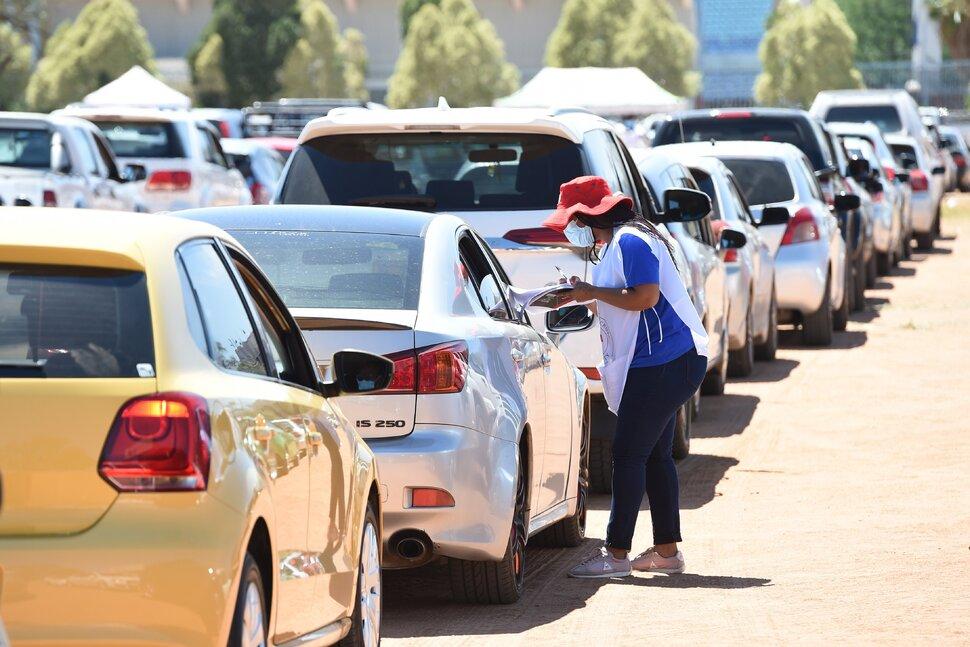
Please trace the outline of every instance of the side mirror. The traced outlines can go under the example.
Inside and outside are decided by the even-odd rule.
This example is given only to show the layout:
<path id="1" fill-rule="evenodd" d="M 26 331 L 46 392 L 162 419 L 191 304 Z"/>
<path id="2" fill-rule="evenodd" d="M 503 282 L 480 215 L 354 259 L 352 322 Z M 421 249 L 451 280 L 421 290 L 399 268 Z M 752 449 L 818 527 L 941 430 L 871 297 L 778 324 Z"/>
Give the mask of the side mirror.
<path id="1" fill-rule="evenodd" d="M 830 176 L 838 173 L 838 169 L 834 166 L 830 166 L 818 170 L 814 173 L 816 177 L 820 180 L 825 180 Z"/>
<path id="2" fill-rule="evenodd" d="M 147 170 L 145 166 L 140 164 L 128 164 L 122 169 L 121 178 L 124 182 L 135 182 L 145 180 L 147 177 Z"/>
<path id="3" fill-rule="evenodd" d="M 945 174 L 946 170 L 944 166 L 937 166 L 932 169 L 932 174 L 935 175 L 940 175 Z"/>
<path id="4" fill-rule="evenodd" d="M 842 191 L 835 195 L 834 200 L 834 207 L 836 211 L 852 211 L 860 208 L 861 204 L 861 200 L 860 196 Z"/>
<path id="5" fill-rule="evenodd" d="M 712 207 L 709 196 L 701 191 L 683 188 L 671 188 L 664 191 L 664 212 L 662 216 L 663 222 L 687 222 L 700 220 L 711 212 Z"/>
<path id="6" fill-rule="evenodd" d="M 747 239 L 745 234 L 739 231 L 728 228 L 721 230 L 719 246 L 720 250 L 737 249 L 744 247 L 746 245 Z"/>
<path id="7" fill-rule="evenodd" d="M 785 207 L 776 206 L 774 207 L 765 207 L 761 213 L 761 219 L 757 223 L 758 227 L 778 225 L 787 225 L 790 218 L 789 210 Z"/>
<path id="8" fill-rule="evenodd" d="M 848 161 L 847 170 L 848 175 L 854 178 L 859 179 L 868 176 L 871 172 L 871 167 L 868 161 L 863 158 L 853 158 Z"/>
<path id="9" fill-rule="evenodd" d="M 902 183 L 906 183 L 910 180 L 910 175 L 908 171 L 904 170 L 895 170 L 895 177 L 898 181 Z"/>
<path id="10" fill-rule="evenodd" d="M 589 329 L 592 325 L 594 321 L 594 316 L 590 309 L 584 305 L 571 305 L 556 310 L 552 310 L 546 313 L 546 327 L 549 332 L 560 333 L 577 332 Z"/>
<path id="11" fill-rule="evenodd" d="M 331 366 L 333 381 L 321 383 L 321 392 L 327 397 L 367 393 L 381 390 L 387 387 L 393 375 L 393 362 L 384 357 L 361 351 L 349 350 L 345 350 L 334 353 Z"/>

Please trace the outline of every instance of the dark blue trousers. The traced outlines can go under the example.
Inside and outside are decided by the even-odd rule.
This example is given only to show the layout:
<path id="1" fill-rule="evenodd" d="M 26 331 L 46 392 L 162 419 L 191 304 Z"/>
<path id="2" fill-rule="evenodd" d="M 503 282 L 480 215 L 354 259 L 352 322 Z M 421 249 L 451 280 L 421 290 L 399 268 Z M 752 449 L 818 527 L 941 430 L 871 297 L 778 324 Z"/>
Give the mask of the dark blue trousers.
<path id="1" fill-rule="evenodd" d="M 672 454 L 673 435 L 677 410 L 692 397 L 700 385 L 707 368 L 707 360 L 693 349 L 664 365 L 629 369 L 619 409 L 613 448 L 612 503 L 606 543 L 609 547 L 630 550 L 640 507 L 645 491 L 649 500 L 655 545 L 681 541 L 679 511 L 679 482 Z"/>

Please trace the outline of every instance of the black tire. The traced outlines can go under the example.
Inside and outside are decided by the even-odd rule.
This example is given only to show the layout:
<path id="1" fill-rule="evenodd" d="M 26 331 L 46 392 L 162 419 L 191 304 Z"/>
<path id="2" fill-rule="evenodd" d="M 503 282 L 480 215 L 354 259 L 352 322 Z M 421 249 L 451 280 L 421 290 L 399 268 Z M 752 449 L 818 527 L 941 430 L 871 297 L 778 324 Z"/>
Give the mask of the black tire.
<path id="1" fill-rule="evenodd" d="M 774 286 L 773 285 L 771 301 L 769 306 L 767 330 L 765 341 L 755 346 L 755 359 L 761 361 L 771 361 L 775 360 L 778 344 L 777 303 Z"/>
<path id="2" fill-rule="evenodd" d="M 612 492 L 612 461 L 613 439 L 611 435 L 602 437 L 592 438 L 590 442 L 590 482 L 592 492 L 608 494 Z"/>
<path id="3" fill-rule="evenodd" d="M 933 248 L 934 238 L 933 232 L 919 233 L 915 233 L 916 245 L 916 249 L 923 251 L 931 250 Z"/>
<path id="4" fill-rule="evenodd" d="M 843 291 L 843 298 L 840 307 L 833 311 L 832 326 L 835 331 L 842 331 L 846 330 L 850 312 L 852 299 L 854 299 L 854 282 L 850 268 L 846 268 L 845 275 L 845 283 Z"/>
<path id="5" fill-rule="evenodd" d="M 500 561 L 473 561 L 450 558 L 448 562 L 451 590 L 454 600 L 462 602 L 484 604 L 510 604 L 520 600 L 524 587 L 525 557 L 525 548 L 527 541 L 526 519 L 527 491 L 527 483 L 524 472 L 524 460 L 520 457 L 516 482 L 516 495 L 509 538 L 505 553 Z"/>
<path id="6" fill-rule="evenodd" d="M 338 647 L 364 647 L 366 643 L 364 635 L 367 630 L 365 626 L 367 619 L 363 618 L 361 585 L 363 578 L 360 572 L 360 564 L 363 560 L 364 543 L 362 540 L 355 599 L 356 600 L 353 614 L 351 618 L 351 628 L 348 634 L 338 642 Z M 368 523 L 378 532 L 380 527 L 378 523 L 377 512 L 374 508 L 372 503 L 368 503 L 366 511 L 362 534 L 366 534 Z M 380 618 L 382 614 L 382 595 L 379 600 L 378 611 L 378 629 L 377 644 L 380 645 Z M 377 537 L 378 559 L 380 554 L 381 538 L 379 533 Z M 378 582 L 378 589 L 382 585 Z"/>
<path id="7" fill-rule="evenodd" d="M 876 253 L 874 253 L 867 264 L 866 270 L 865 288 L 873 288 L 878 277 Z"/>
<path id="8" fill-rule="evenodd" d="M 891 252 L 877 252 L 876 255 L 877 271 L 879 275 L 888 275 L 893 265 L 893 256 Z"/>
<path id="9" fill-rule="evenodd" d="M 575 547 L 580 545 L 585 538 L 588 496 L 590 487 L 589 451 L 590 447 L 590 413 L 588 403 L 584 408 L 579 464 L 577 499 L 577 508 L 575 514 L 560 521 L 530 539 L 530 543 L 544 547 Z"/>
<path id="10" fill-rule="evenodd" d="M 833 324 L 833 314 L 831 306 L 831 273 L 827 278 L 820 307 L 813 313 L 803 315 L 802 328 L 802 335 L 803 343 L 809 346 L 829 346 L 832 340 Z"/>
<path id="11" fill-rule="evenodd" d="M 856 275 L 853 282 L 853 286 L 854 290 L 852 306 L 852 311 L 861 311 L 865 309 L 865 291 L 868 281 L 868 267 L 872 264 L 873 256 L 875 256 L 875 251 L 870 257 L 870 262 L 863 263 L 860 258 L 860 264 Z"/>
<path id="12" fill-rule="evenodd" d="M 265 644 L 270 644 L 267 637 L 268 621 L 267 604 L 260 570 L 255 559 L 247 552 L 244 559 L 228 642 L 228 647 L 240 647 L 243 643 L 243 638 L 249 630 L 246 619 L 247 597 L 251 587 L 258 599 L 263 633 L 263 640 Z"/>
<path id="13" fill-rule="evenodd" d="M 681 460 L 687 457 L 690 452 L 690 436 L 691 420 L 690 405 L 688 402 L 678 410 L 675 425 L 672 454 L 674 459 Z"/>
<path id="14" fill-rule="evenodd" d="M 729 352 L 728 375 L 732 377 L 744 377 L 750 375 L 753 369 L 754 361 L 754 350 L 752 308 L 753 294 L 750 298 L 745 321 L 745 343 L 743 347 Z"/>

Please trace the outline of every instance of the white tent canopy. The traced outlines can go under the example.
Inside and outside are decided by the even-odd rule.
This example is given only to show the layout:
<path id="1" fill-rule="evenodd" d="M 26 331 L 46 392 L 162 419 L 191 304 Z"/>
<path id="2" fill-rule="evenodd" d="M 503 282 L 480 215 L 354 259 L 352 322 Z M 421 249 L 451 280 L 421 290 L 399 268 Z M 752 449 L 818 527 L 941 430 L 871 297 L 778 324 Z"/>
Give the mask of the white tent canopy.
<path id="1" fill-rule="evenodd" d="M 638 68 L 598 68 L 594 67 L 572 68 L 558 68 L 546 67 L 515 93 L 495 101 L 496 106 L 542 108 L 580 107 L 600 115 L 609 117 L 634 116 L 685 109 L 687 101 L 668 92 L 662 88 Z"/>
<path id="2" fill-rule="evenodd" d="M 191 101 L 189 97 L 170 87 L 140 66 L 136 65 L 116 79 L 85 96 L 81 105 L 93 107 L 116 106 L 173 109 L 187 109 L 191 107 Z"/>

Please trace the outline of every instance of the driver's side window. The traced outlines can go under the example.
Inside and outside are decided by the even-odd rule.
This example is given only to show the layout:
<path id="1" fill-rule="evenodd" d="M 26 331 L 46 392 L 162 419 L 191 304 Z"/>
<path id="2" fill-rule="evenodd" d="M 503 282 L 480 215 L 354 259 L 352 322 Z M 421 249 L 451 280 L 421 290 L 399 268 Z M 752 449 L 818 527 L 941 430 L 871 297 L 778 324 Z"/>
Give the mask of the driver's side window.
<path id="1" fill-rule="evenodd" d="M 485 313 L 493 319 L 509 321 L 513 319 L 504 295 L 503 284 L 496 276 L 477 243 L 468 232 L 461 236 L 459 243 L 459 251 L 464 271 L 467 275 L 477 295 L 478 301 Z"/>

